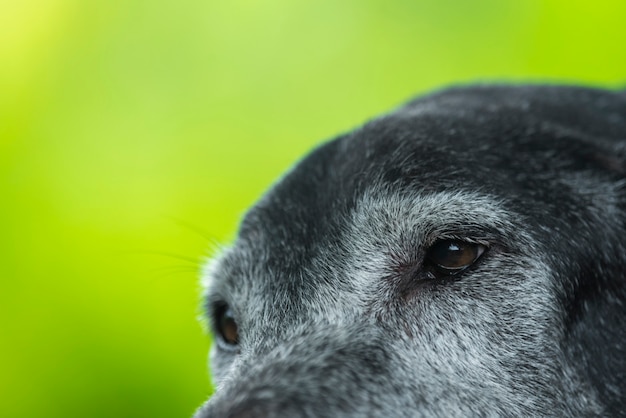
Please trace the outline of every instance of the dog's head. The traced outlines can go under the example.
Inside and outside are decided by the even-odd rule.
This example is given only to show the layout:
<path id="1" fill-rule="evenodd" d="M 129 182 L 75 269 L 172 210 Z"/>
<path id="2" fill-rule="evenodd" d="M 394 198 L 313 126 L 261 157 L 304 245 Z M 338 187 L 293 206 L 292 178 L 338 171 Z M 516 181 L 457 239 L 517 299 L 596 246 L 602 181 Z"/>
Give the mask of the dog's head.
<path id="1" fill-rule="evenodd" d="M 206 311 L 215 334 L 210 366 L 218 389 L 214 397 L 198 411 L 196 417 L 277 417 L 582 416 L 626 414 L 626 240 L 625 229 L 626 94 L 571 87 L 536 86 L 514 87 L 491 86 L 453 89 L 424 97 L 318 148 L 291 170 L 244 218 L 235 244 L 206 268 Z"/>

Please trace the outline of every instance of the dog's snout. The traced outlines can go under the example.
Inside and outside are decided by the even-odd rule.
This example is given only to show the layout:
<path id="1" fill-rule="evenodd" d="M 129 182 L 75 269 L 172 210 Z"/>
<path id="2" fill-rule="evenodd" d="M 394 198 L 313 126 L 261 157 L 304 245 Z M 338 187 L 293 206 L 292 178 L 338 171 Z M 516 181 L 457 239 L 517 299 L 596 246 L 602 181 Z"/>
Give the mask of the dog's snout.
<path id="1" fill-rule="evenodd" d="M 280 339 L 271 349 L 265 346 L 246 352 L 214 395 L 196 414 L 194 418 L 257 418 L 361 416 L 364 410 L 371 410 L 381 403 L 372 383 L 377 384 L 391 367 L 387 344 L 375 327 L 349 326 L 326 326 L 321 329 L 304 331 L 286 340 Z M 345 394 L 354 399 L 362 399 L 361 403 L 346 410 Z"/>

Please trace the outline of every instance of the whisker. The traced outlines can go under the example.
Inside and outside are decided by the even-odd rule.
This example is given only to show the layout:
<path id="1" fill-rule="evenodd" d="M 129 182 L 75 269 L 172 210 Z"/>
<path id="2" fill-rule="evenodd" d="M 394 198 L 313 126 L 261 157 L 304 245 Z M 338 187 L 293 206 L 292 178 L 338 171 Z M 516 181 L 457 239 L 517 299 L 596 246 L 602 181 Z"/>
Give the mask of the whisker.
<path id="1" fill-rule="evenodd" d="M 155 281 L 168 278 L 177 275 L 193 276 L 194 280 L 197 279 L 199 273 L 199 269 L 195 269 L 188 266 L 164 266 L 160 267 L 156 267 L 149 270 L 151 276 L 153 276 L 153 280 Z"/>
<path id="2" fill-rule="evenodd" d="M 129 251 L 125 253 L 133 254 L 156 255 L 163 256 L 190 263 L 195 266 L 200 266 L 202 263 L 202 257 L 194 258 L 196 257 L 191 257 L 166 251 L 156 250 L 136 250 L 132 251 Z"/>
<path id="3" fill-rule="evenodd" d="M 199 226 L 171 215 L 166 215 L 165 217 L 179 226 L 187 230 L 194 232 L 204 239 L 208 241 L 210 245 L 215 246 L 219 246 L 219 240 L 215 236 L 211 234 L 206 230 Z"/>

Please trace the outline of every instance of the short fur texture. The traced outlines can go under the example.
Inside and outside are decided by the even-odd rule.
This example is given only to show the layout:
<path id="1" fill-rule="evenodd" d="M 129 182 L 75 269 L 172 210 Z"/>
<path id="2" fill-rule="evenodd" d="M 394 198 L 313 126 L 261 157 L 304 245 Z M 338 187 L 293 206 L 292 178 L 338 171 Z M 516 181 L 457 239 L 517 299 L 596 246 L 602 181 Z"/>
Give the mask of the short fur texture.
<path id="1" fill-rule="evenodd" d="M 432 417 L 507 416 L 595 417 L 626 416 L 626 176 L 626 93 L 587 88 L 558 86 L 479 86 L 448 89 L 420 98 L 314 150 L 273 187 L 244 218 L 236 242 L 205 269 L 207 315 L 215 327 L 215 306 L 229 305 L 238 324 L 239 344 L 233 347 L 218 340 L 210 351 L 216 394 L 196 412 L 195 418 L 222 417 Z M 469 269 L 450 277 L 424 280 L 425 255 L 433 243 L 448 239 L 481 244 L 488 249 Z"/>

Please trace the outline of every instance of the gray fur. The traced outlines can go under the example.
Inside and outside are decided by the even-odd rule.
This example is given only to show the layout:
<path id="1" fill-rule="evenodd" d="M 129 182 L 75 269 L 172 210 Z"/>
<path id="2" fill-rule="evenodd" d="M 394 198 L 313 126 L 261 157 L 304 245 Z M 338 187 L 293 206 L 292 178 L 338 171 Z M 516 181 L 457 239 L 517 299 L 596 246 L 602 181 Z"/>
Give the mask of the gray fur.
<path id="1" fill-rule="evenodd" d="M 211 350 L 211 370 L 218 390 L 194 417 L 404 417 L 531 416 L 576 417 L 626 416 L 626 254 L 624 242 L 625 194 L 626 96 L 622 93 L 574 87 L 536 86 L 486 86 L 451 89 L 424 97 L 316 149 L 274 186 L 244 219 L 236 242 L 208 265 L 203 276 L 207 314 L 215 327 L 215 304 L 229 304 L 237 321 L 240 342 L 235 347 L 218 341 Z M 454 277 L 424 280 L 425 254 L 434 243 L 447 238 L 484 245 L 487 249 L 474 265 Z"/>

